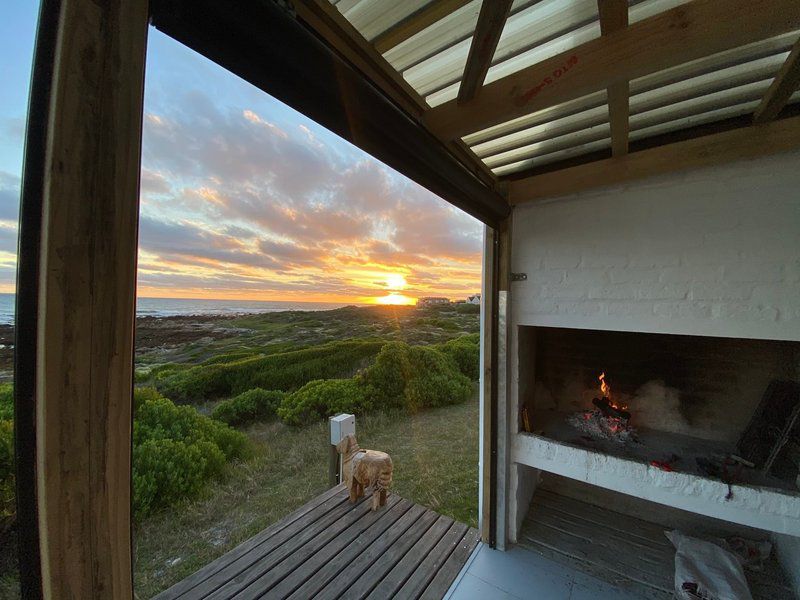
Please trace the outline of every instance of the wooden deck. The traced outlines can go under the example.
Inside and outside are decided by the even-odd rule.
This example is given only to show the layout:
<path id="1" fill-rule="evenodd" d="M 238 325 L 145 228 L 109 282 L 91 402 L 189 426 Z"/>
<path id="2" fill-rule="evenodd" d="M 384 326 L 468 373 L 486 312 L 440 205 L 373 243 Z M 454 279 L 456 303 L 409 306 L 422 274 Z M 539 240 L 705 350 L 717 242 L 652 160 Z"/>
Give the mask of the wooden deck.
<path id="1" fill-rule="evenodd" d="M 386 506 L 373 513 L 370 509 L 371 497 L 367 496 L 354 505 L 349 502 L 343 486 L 338 486 L 317 497 L 290 515 L 279 521 L 156 597 L 160 600 L 213 598 L 217 599 L 286 598 L 298 599 L 317 598 L 413 598 L 436 599 L 442 598 L 478 543 L 479 535 L 476 530 L 395 495 L 390 495 Z"/>
<path id="2" fill-rule="evenodd" d="M 519 544 L 552 560 L 599 578 L 636 597 L 648 600 L 669 600 L 673 599 L 675 550 L 664 534 L 666 528 L 661 525 L 563 496 L 544 489 L 536 491 L 527 517 L 522 527 Z M 768 600 L 793 597 L 788 583 L 773 553 L 761 571 L 745 570 L 751 592 L 755 600 Z"/>

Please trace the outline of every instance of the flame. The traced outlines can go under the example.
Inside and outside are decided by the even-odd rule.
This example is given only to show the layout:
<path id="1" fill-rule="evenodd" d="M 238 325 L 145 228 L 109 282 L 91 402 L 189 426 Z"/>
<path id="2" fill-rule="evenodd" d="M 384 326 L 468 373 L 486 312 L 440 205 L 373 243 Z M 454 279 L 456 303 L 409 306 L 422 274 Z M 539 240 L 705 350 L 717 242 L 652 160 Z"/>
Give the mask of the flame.
<path id="1" fill-rule="evenodd" d="M 599 375 L 598 379 L 600 382 L 600 387 L 603 397 L 608 398 L 609 401 L 612 407 L 618 410 L 625 410 L 628 408 L 627 405 L 622 405 L 617 403 L 612 400 L 611 395 L 611 390 L 610 386 L 605 379 L 606 375 L 604 371 Z"/>
<path id="2" fill-rule="evenodd" d="M 598 378 L 600 382 L 600 387 L 603 397 L 607 397 L 610 401 L 611 394 L 610 391 L 610 387 L 605 380 L 606 375 L 603 371 Z"/>

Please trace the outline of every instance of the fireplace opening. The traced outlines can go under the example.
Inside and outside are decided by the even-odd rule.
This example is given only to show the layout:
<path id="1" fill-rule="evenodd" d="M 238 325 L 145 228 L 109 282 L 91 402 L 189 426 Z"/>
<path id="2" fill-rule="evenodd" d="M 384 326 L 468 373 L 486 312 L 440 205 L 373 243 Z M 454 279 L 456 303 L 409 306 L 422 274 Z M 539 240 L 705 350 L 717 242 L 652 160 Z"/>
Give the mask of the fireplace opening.
<path id="1" fill-rule="evenodd" d="M 576 447 L 641 462 L 663 471 L 687 473 L 725 482 L 731 495 L 733 484 L 797 491 L 800 463 L 800 343 L 796 342 L 525 326 L 519 328 L 519 430 Z"/>

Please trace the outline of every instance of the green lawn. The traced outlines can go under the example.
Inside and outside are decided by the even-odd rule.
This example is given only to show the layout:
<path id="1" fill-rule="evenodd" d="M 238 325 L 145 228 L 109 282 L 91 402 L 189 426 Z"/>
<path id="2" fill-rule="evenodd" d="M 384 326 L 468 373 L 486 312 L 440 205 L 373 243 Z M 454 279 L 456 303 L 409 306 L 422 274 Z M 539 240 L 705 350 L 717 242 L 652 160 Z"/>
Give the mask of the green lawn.
<path id="1" fill-rule="evenodd" d="M 256 453 L 250 460 L 231 466 L 225 481 L 210 486 L 202 499 L 177 505 L 144 521 L 135 529 L 135 590 L 138 598 L 148 598 L 173 584 L 290 512 L 324 490 L 327 484 L 328 430 L 327 421 L 304 428 L 292 428 L 276 422 L 252 426 L 245 430 L 255 443 Z M 360 446 L 390 452 L 394 463 L 394 492 L 473 526 L 477 526 L 478 440 L 478 403 L 476 399 L 466 403 L 428 411 L 412 416 L 402 413 L 374 413 L 357 419 L 357 431 Z"/>

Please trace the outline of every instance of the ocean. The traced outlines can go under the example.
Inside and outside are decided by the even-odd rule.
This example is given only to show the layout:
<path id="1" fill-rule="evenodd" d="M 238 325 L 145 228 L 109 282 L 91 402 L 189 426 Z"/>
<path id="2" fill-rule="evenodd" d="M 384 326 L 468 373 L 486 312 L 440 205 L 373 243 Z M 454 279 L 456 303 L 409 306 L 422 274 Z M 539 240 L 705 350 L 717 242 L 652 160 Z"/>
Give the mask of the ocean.
<path id="1" fill-rule="evenodd" d="M 347 303 L 301 302 L 232 300 L 196 299 L 162 298 L 137 298 L 137 316 L 152 316 L 157 317 L 191 315 L 227 315 L 274 312 L 293 310 L 315 311 L 333 309 L 349 305 Z M 0 324 L 13 324 L 14 314 L 15 294 L 7 293 L 0 293 Z"/>

